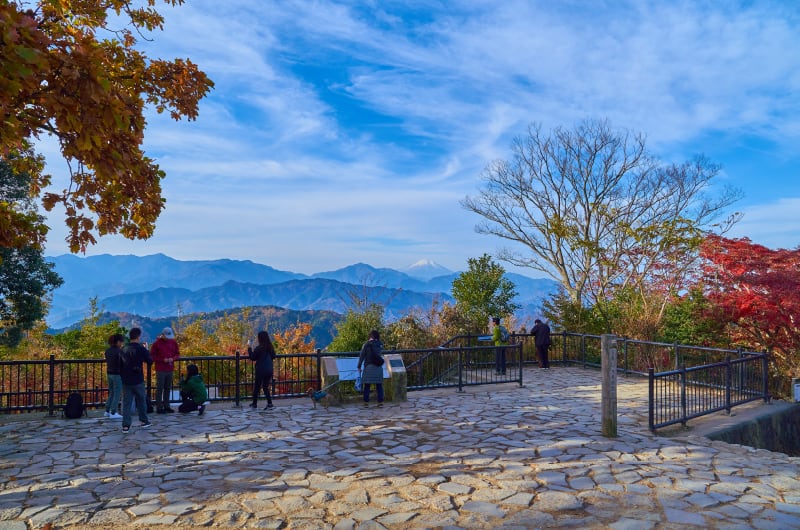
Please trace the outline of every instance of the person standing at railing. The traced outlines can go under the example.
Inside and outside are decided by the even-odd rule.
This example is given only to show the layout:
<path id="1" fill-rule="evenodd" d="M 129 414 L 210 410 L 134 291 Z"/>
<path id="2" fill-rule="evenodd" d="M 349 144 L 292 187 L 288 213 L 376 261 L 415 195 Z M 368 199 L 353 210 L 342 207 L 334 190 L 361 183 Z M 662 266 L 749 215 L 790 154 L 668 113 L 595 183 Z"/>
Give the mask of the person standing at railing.
<path id="1" fill-rule="evenodd" d="M 123 416 L 118 413 L 118 409 L 122 395 L 121 362 L 122 347 L 125 341 L 123 334 L 112 334 L 108 340 L 109 347 L 105 352 L 106 367 L 109 392 L 108 398 L 106 404 L 104 416 L 113 419 L 122 419 Z"/>
<path id="2" fill-rule="evenodd" d="M 123 412 L 122 429 L 123 433 L 129 432 L 132 421 L 131 404 L 135 401 L 136 407 L 141 425 L 144 429 L 151 426 L 147 413 L 147 405 L 142 364 L 153 364 L 149 351 L 139 342 L 142 332 L 141 328 L 133 327 L 129 333 L 129 343 L 123 348 L 121 356 L 121 375 L 123 390 Z"/>
<path id="3" fill-rule="evenodd" d="M 509 338 L 509 334 L 505 326 L 501 325 L 501 319 L 495 316 L 492 320 L 492 339 L 496 347 L 495 350 L 495 367 L 497 375 L 506 375 L 506 347 L 508 344 Z"/>
<path id="4" fill-rule="evenodd" d="M 549 369 L 549 361 L 548 357 L 549 353 L 549 348 L 551 344 L 551 331 L 549 325 L 542 322 L 539 318 L 534 321 L 535 324 L 530 333 L 534 336 L 534 341 L 536 349 L 539 367 L 545 369 Z"/>
<path id="5" fill-rule="evenodd" d="M 377 330 L 370 331 L 368 341 L 363 344 L 357 365 L 357 369 L 361 374 L 363 365 L 362 383 L 364 407 L 368 406 L 370 395 L 370 387 L 374 384 L 376 388 L 378 407 L 382 407 L 384 399 L 383 376 L 383 368 L 384 360 L 382 354 L 382 345 L 379 334 Z"/>
<path id="6" fill-rule="evenodd" d="M 172 382 L 173 378 L 174 364 L 179 358 L 179 347 L 173 331 L 171 327 L 165 327 L 151 348 L 150 353 L 152 358 L 155 363 L 156 373 L 156 412 L 160 414 L 165 413 L 173 413 L 174 411 L 170 406 L 170 402 L 172 391 Z"/>
<path id="7" fill-rule="evenodd" d="M 251 408 L 257 408 L 258 396 L 262 387 L 267 401 L 266 410 L 274 408 L 270 391 L 270 387 L 274 374 L 274 360 L 277 355 L 269 335 L 267 331 L 260 331 L 257 336 L 258 344 L 256 348 L 252 350 L 248 340 L 248 356 L 250 360 L 255 362 L 255 378 Z"/>

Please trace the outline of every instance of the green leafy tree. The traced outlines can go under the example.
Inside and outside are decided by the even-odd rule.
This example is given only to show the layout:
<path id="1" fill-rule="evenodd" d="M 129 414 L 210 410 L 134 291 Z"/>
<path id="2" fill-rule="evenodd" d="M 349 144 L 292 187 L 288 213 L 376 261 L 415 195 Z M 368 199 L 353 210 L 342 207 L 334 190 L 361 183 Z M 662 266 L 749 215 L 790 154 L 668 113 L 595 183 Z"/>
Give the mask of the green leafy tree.
<path id="1" fill-rule="evenodd" d="M 490 317 L 497 316 L 504 318 L 513 314 L 520 307 L 511 301 L 517 294 L 514 283 L 505 278 L 505 269 L 492 260 L 491 256 L 484 254 L 481 258 L 468 258 L 468 270 L 460 274 L 452 283 L 452 295 L 456 302 L 456 308 L 467 324 L 469 332 L 480 332 L 487 328 Z"/>
<path id="2" fill-rule="evenodd" d="M 543 316 L 553 326 L 570 332 L 592 334 L 600 334 L 604 332 L 604 325 L 602 321 L 596 314 L 592 307 L 586 307 L 582 303 L 574 301 L 562 287 L 558 292 L 543 300 L 542 307 Z"/>
<path id="3" fill-rule="evenodd" d="M 89 315 L 82 320 L 79 327 L 54 336 L 53 341 L 55 347 L 61 350 L 61 356 L 72 359 L 89 359 L 102 358 L 105 351 L 108 347 L 108 338 L 113 334 L 119 333 L 124 335 L 128 332 L 120 324 L 118 320 L 100 324 L 100 317 L 102 312 L 96 297 L 89 300 Z"/>
<path id="4" fill-rule="evenodd" d="M 432 346 L 432 335 L 430 326 L 425 323 L 419 315 L 413 313 L 404 316 L 388 325 L 387 336 L 384 343 L 394 349 L 408 349 L 421 348 Z"/>
<path id="5" fill-rule="evenodd" d="M 337 325 L 337 334 L 326 349 L 331 352 L 348 352 L 359 351 L 368 338 L 369 332 L 374 329 L 379 331 L 385 341 L 384 308 L 377 304 L 371 304 L 359 312 L 353 309 L 348 310 L 342 322 Z"/>
<path id="6" fill-rule="evenodd" d="M 0 311 L 0 344 L 13 347 L 17 345 L 22 338 L 25 331 L 30 329 L 39 321 L 45 317 L 47 308 L 46 298 L 49 293 L 64 282 L 55 272 L 52 264 L 45 261 L 41 250 L 31 247 L 26 248 L 0 248 Z"/>
<path id="7" fill-rule="evenodd" d="M 41 172 L 44 166 L 44 158 L 37 155 L 30 149 L 23 149 L 19 152 L 10 154 L 5 158 L 0 158 L 0 247 L 13 248 L 21 248 L 30 247 L 42 249 L 49 228 L 45 223 L 44 217 L 39 214 L 37 205 L 31 197 L 30 190 L 32 183 L 31 172 L 14 168 L 18 159 L 25 159 L 34 172 Z"/>
<path id="8" fill-rule="evenodd" d="M 661 334 L 658 340 L 663 342 L 698 345 L 712 347 L 731 348 L 731 341 L 725 329 L 727 323 L 711 317 L 713 303 L 705 296 L 702 285 L 698 285 L 689 290 L 690 291 L 667 306 L 662 324 Z"/>
<path id="9" fill-rule="evenodd" d="M 16 346 L 22 338 L 25 331 L 30 329 L 46 315 L 46 297 L 54 289 L 60 286 L 63 281 L 54 270 L 52 264 L 45 261 L 42 249 L 34 245 L 24 245 L 25 241 L 8 236 L 19 245 L 0 246 L 0 344 L 10 347 Z M 38 212 L 36 205 L 29 196 L 30 176 L 26 173 L 17 171 L 5 160 L 0 160 L 0 233 L 12 233 L 11 224 L 17 223 L 25 225 L 27 230 L 42 237 L 47 231 L 43 218 Z M 9 223 L 4 222 L 9 218 L 13 220 Z"/>

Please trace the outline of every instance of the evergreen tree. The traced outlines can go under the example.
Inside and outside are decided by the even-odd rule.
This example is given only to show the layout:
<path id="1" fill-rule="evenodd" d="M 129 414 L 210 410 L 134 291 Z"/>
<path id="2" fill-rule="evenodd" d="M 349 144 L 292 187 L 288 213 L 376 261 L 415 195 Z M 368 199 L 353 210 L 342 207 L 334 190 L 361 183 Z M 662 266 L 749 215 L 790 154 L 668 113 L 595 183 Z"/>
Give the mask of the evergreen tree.
<path id="1" fill-rule="evenodd" d="M 489 319 L 494 316 L 505 318 L 514 313 L 520 307 L 511 301 L 517 294 L 514 283 L 504 277 L 505 271 L 503 267 L 492 260 L 491 256 L 484 254 L 481 258 L 468 258 L 468 271 L 462 272 L 452 283 L 452 295 L 456 300 L 456 307 L 466 320 L 470 332 L 480 332 L 486 329 Z"/>

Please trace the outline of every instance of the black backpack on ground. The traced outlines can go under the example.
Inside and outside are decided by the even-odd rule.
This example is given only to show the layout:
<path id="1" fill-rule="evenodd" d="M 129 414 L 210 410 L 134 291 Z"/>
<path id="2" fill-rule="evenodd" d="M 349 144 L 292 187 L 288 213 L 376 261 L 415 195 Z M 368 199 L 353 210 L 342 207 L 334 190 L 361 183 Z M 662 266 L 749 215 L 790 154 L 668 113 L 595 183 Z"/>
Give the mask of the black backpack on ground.
<path id="1" fill-rule="evenodd" d="M 68 397 L 63 409 L 63 415 L 67 418 L 73 419 L 83 417 L 86 413 L 86 409 L 83 402 L 82 395 L 77 392 L 72 392 Z"/>

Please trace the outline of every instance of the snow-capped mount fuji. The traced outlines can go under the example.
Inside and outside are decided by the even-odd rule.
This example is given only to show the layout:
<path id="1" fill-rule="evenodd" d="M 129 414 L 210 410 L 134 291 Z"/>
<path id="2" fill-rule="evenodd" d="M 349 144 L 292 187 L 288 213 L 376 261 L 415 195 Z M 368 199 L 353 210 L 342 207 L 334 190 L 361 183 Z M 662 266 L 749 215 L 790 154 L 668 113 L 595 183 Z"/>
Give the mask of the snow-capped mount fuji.
<path id="1" fill-rule="evenodd" d="M 433 278 L 452 274 L 454 272 L 433 261 L 425 259 L 422 259 L 405 268 L 400 271 L 411 277 L 425 280 L 429 280 Z"/>

